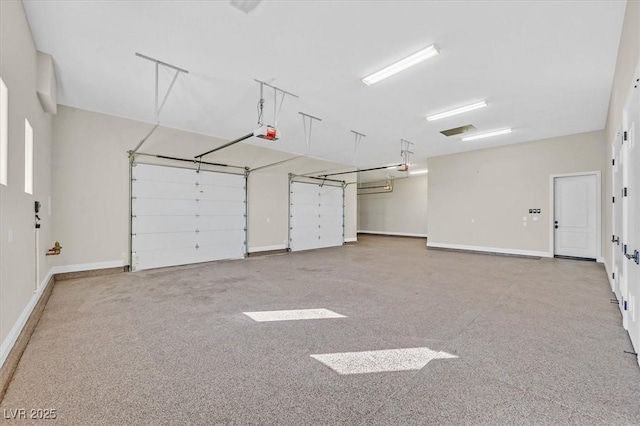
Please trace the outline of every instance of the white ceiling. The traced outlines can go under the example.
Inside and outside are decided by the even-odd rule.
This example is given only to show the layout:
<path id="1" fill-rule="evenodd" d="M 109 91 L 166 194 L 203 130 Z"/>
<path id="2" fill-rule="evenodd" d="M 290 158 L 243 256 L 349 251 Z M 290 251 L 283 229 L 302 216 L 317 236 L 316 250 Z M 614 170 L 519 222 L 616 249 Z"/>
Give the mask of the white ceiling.
<path id="1" fill-rule="evenodd" d="M 58 103 L 147 122 L 154 122 L 154 65 L 134 55 L 136 51 L 189 70 L 189 75 L 180 75 L 160 118 L 163 125 L 231 140 L 249 133 L 256 127 L 259 86 L 253 79 L 266 80 L 301 97 L 285 99 L 278 126 L 283 138 L 273 143 L 256 138 L 243 142 L 353 165 L 354 161 L 354 130 L 368 135 L 361 143 L 356 162 L 361 168 L 400 162 L 400 138 L 414 142 L 412 160 L 419 169 L 426 157 L 602 129 L 605 123 L 625 5 L 624 1 L 265 1 L 248 15 L 222 1 L 23 1 L 38 49 L 53 55 L 58 79 Z M 434 42 L 440 47 L 440 55 L 368 88 L 361 78 Z M 461 142 L 459 137 L 446 138 L 438 131 L 472 123 L 480 132 L 512 127 L 513 134 L 472 142 Z M 430 123 L 424 116 L 484 99 L 490 103 L 487 108 Z M 322 123 L 314 123 L 309 152 L 306 145 L 300 111 L 322 118 Z M 273 113 L 272 92 L 266 94 L 265 122 L 271 124 Z M 161 69 L 161 86 L 166 88 L 173 73 Z M 201 153 L 192 147 L 184 146 L 185 158 Z M 214 162 L 216 153 L 204 158 Z"/>

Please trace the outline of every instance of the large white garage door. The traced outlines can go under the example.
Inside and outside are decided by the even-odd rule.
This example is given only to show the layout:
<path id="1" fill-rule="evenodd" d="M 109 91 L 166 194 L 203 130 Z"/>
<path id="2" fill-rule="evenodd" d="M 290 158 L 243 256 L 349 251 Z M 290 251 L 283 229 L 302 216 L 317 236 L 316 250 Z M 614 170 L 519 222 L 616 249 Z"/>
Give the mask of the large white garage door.
<path id="1" fill-rule="evenodd" d="M 342 186 L 335 186 L 296 182 L 290 182 L 290 237 L 289 246 L 292 251 L 338 246 L 342 245 L 344 240 L 344 191 Z"/>
<path id="2" fill-rule="evenodd" d="M 132 270 L 138 270 L 226 259 L 243 258 L 246 252 L 245 239 L 245 201 L 246 182 L 244 176 L 206 171 L 136 163 L 132 169 Z"/>

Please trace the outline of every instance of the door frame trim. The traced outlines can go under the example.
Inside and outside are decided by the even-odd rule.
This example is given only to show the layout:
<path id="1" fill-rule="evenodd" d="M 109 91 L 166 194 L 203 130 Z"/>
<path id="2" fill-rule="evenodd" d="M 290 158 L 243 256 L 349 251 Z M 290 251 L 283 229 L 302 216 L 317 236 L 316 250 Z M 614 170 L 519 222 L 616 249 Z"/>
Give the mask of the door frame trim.
<path id="1" fill-rule="evenodd" d="M 554 221 L 555 209 L 555 188 L 554 184 L 555 178 L 580 176 L 595 175 L 596 179 L 596 261 L 600 263 L 605 262 L 602 253 L 602 222 L 601 218 L 602 214 L 602 202 L 601 198 L 602 194 L 601 183 L 601 171 L 597 170 L 595 171 L 591 171 L 557 174 L 551 174 L 550 177 L 549 229 L 549 251 L 552 257 L 555 255 Z"/>

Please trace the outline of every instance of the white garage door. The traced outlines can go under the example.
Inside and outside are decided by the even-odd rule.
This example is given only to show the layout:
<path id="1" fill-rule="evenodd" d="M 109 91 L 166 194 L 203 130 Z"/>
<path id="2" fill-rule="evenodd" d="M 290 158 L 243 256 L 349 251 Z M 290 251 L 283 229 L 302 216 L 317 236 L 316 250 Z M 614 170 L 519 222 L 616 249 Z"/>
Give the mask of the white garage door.
<path id="1" fill-rule="evenodd" d="M 246 252 L 245 237 L 245 198 L 246 184 L 244 175 L 238 175 L 137 163 L 132 169 L 132 270 L 138 270 L 226 259 L 243 258 Z"/>
<path id="2" fill-rule="evenodd" d="M 335 186 L 296 182 L 290 182 L 290 237 L 289 246 L 292 251 L 338 246 L 342 245 L 344 240 L 344 230 L 343 226 L 344 220 L 344 192 L 342 186 Z"/>

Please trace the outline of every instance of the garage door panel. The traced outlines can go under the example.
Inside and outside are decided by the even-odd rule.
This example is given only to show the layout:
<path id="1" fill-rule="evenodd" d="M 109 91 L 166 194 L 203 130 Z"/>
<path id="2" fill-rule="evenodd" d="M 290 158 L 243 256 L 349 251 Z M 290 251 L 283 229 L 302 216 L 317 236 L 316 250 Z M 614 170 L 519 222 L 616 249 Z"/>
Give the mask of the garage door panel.
<path id="1" fill-rule="evenodd" d="M 200 231 L 211 230 L 244 230 L 245 224 L 244 217 L 234 216 L 199 216 L 196 221 L 197 227 Z"/>
<path id="2" fill-rule="evenodd" d="M 321 236 L 319 240 L 319 244 L 318 248 L 326 248 L 330 247 L 341 246 L 343 243 L 342 235 L 338 236 Z"/>
<path id="3" fill-rule="evenodd" d="M 342 199 L 343 193 L 342 187 L 336 186 L 326 185 L 322 187 L 321 187 L 319 191 L 322 196 L 326 199 L 333 198 L 337 198 Z"/>
<path id="4" fill-rule="evenodd" d="M 198 198 L 202 200 L 209 200 L 230 201 L 244 203 L 244 186 L 239 187 L 225 186 L 214 186 L 200 185 L 198 188 Z"/>
<path id="5" fill-rule="evenodd" d="M 292 204 L 290 207 L 290 214 L 293 216 L 299 216 L 303 217 L 316 216 L 320 213 L 320 207 L 316 204 Z"/>
<path id="6" fill-rule="evenodd" d="M 189 200 L 161 199 L 137 198 L 132 200 L 132 214 L 137 217 L 146 216 L 182 216 L 186 217 L 195 216 L 196 212 L 196 201 L 193 199 Z"/>
<path id="7" fill-rule="evenodd" d="M 342 204 L 336 205 L 327 205 L 323 203 L 319 208 L 318 206 L 318 213 L 322 215 L 323 216 L 337 216 L 341 217 L 343 215 L 343 211 Z"/>
<path id="8" fill-rule="evenodd" d="M 319 223 L 319 225 L 323 228 L 329 229 L 333 229 L 337 232 L 339 231 L 341 235 L 342 233 L 342 226 L 343 222 L 342 217 L 322 217 Z"/>
<path id="9" fill-rule="evenodd" d="M 148 251 L 137 251 L 132 257 L 135 270 L 140 270 L 188 264 L 194 263 L 194 259 L 197 259 L 198 253 L 195 247 L 189 248 L 159 249 Z"/>
<path id="10" fill-rule="evenodd" d="M 189 232 L 177 232 L 157 233 L 137 234 L 132 237 L 132 248 L 134 252 L 156 250 L 164 248 L 184 248 L 195 247 L 196 243 L 195 238 L 196 232 L 194 230 Z"/>
<path id="11" fill-rule="evenodd" d="M 198 181 L 199 177 L 198 173 L 194 170 L 165 166 L 142 164 L 137 163 L 135 167 L 132 168 L 132 177 L 137 180 L 147 180 L 159 182 L 182 183 L 189 183 L 194 184 Z"/>
<path id="12" fill-rule="evenodd" d="M 291 241 L 291 251 L 299 251 L 313 249 L 322 248 L 317 238 L 313 240 L 311 239 L 299 239 L 299 238 Z"/>
<path id="13" fill-rule="evenodd" d="M 302 193 L 296 194 L 292 193 L 291 198 L 296 200 L 295 206 L 319 206 L 319 194 L 314 194 Z"/>
<path id="14" fill-rule="evenodd" d="M 216 230 L 202 231 L 198 232 L 198 236 L 197 240 L 199 246 L 210 246 L 221 245 L 219 246 L 230 245 L 237 243 L 242 247 L 244 244 L 244 229 L 239 229 L 237 230 Z"/>
<path id="15" fill-rule="evenodd" d="M 160 185 L 158 181 L 141 180 L 137 180 L 132 183 L 132 193 L 134 197 L 158 199 L 195 199 L 197 196 L 197 187 L 194 182 L 190 183 L 162 182 Z"/>
<path id="16" fill-rule="evenodd" d="M 237 174 L 223 173 L 217 173 L 211 172 L 201 171 L 200 176 L 201 177 L 199 181 L 202 185 L 219 186 L 223 186 L 241 188 L 245 187 L 245 180 L 244 175 Z"/>
<path id="17" fill-rule="evenodd" d="M 197 211 L 199 215 L 223 216 L 228 215 L 237 215 L 244 216 L 245 212 L 245 206 L 244 201 L 240 202 L 236 201 L 227 201 L 205 200 L 199 200 L 198 203 Z"/>
<path id="18" fill-rule="evenodd" d="M 153 233 L 162 232 L 193 232 L 197 227 L 197 220 L 195 216 L 190 216 L 186 217 L 182 216 L 147 216 L 139 220 L 136 216 L 132 220 L 132 233 L 135 234 Z"/>
<path id="19" fill-rule="evenodd" d="M 237 245 L 233 246 L 214 246 L 200 247 L 197 251 L 197 255 L 200 262 L 204 262 L 211 261 L 211 259 L 219 260 L 232 259 L 240 259 L 244 257 L 244 245 Z"/>

